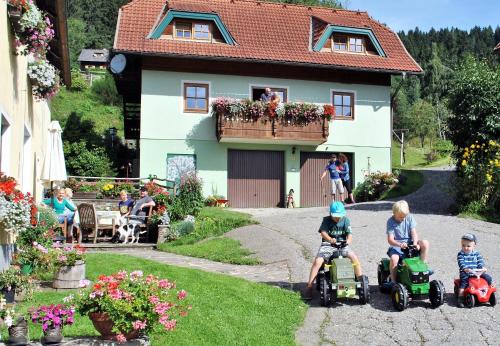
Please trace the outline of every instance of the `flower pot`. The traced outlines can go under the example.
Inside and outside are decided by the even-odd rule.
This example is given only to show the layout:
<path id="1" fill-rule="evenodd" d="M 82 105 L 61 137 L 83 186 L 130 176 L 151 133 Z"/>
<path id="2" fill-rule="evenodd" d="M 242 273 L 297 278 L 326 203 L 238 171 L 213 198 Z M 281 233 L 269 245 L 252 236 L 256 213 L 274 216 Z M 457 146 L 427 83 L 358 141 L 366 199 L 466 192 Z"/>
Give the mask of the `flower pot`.
<path id="1" fill-rule="evenodd" d="M 96 199 L 97 195 L 97 192 L 75 192 L 73 196 L 74 199 Z"/>
<path id="2" fill-rule="evenodd" d="M 21 273 L 24 275 L 30 275 L 32 273 L 33 269 L 32 265 L 30 264 L 23 264 L 21 267 Z"/>
<path id="3" fill-rule="evenodd" d="M 43 345 L 47 345 L 58 344 L 62 341 L 63 337 L 62 332 L 62 327 L 60 326 L 52 327 L 54 326 L 49 326 L 47 330 L 43 332 L 44 334 L 40 340 Z"/>
<path id="4" fill-rule="evenodd" d="M 12 286 L 10 290 L 6 288 L 2 288 L 2 290 L 1 291 L 5 299 L 7 304 L 14 303 L 15 297 L 15 286 Z"/>
<path id="5" fill-rule="evenodd" d="M 80 288 L 80 281 L 85 279 L 85 275 L 86 265 L 84 261 L 76 261 L 75 265 L 71 266 L 61 266 L 55 274 L 53 284 L 53 288 L 64 289 Z"/>
<path id="6" fill-rule="evenodd" d="M 8 328 L 8 332 L 9 336 L 7 342 L 8 345 L 22 346 L 28 344 L 28 328 L 26 319 L 23 317 L 19 317 L 15 322 L 15 323 Z"/>
<path id="7" fill-rule="evenodd" d="M 114 324 L 107 313 L 103 312 L 92 312 L 94 313 L 89 313 L 89 317 L 93 324 L 95 328 L 101 335 L 103 339 L 108 340 L 116 340 L 117 334 L 112 331 Z M 128 340 L 137 338 L 139 335 L 139 330 L 133 330 L 127 333 L 122 333 L 125 337 Z"/>

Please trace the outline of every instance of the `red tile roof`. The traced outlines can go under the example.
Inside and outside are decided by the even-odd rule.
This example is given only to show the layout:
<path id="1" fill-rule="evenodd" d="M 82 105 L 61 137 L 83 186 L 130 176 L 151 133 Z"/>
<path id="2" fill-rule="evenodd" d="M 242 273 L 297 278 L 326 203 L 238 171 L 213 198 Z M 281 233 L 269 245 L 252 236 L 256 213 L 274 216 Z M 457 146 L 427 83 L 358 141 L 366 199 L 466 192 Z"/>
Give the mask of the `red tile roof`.
<path id="1" fill-rule="evenodd" d="M 386 71 L 422 72 L 421 68 L 408 53 L 396 33 L 373 19 L 365 12 L 343 10 L 247 0 L 168 0 L 168 8 L 180 11 L 203 12 L 213 12 L 218 14 L 237 44 L 233 45 L 201 42 L 194 42 L 163 39 L 147 39 L 148 35 L 156 25 L 166 0 L 134 0 L 120 9 L 114 46 L 116 51 L 135 52 L 147 54 L 170 55 L 265 61 L 281 63 L 312 64 L 336 67 Z M 374 55 L 327 52 L 313 52 L 311 46 L 311 28 L 312 16 L 331 24 L 372 30 L 387 56 L 383 57 Z"/>
<path id="2" fill-rule="evenodd" d="M 495 46 L 494 51 L 500 51 L 500 42 Z"/>

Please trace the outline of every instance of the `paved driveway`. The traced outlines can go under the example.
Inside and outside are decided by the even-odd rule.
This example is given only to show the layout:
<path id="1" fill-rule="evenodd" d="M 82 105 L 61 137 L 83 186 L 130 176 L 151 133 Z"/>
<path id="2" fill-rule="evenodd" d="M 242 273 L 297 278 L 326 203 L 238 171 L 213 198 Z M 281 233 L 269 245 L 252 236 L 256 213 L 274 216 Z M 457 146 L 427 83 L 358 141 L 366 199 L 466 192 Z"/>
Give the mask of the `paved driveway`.
<path id="1" fill-rule="evenodd" d="M 387 247 L 385 232 L 386 219 L 391 215 L 392 202 L 362 203 L 347 208 L 353 229 L 354 239 L 352 248 L 359 256 L 365 273 L 369 277 L 372 300 L 369 305 L 361 306 L 354 300 L 342 301 L 329 308 L 320 307 L 318 294 L 312 299 L 304 324 L 296 333 L 297 342 L 303 345 L 337 345 L 440 344 L 475 344 L 500 345 L 500 307 L 483 306 L 472 309 L 458 309 L 453 294 L 453 279 L 458 273 L 456 259 L 461 234 L 473 231 L 479 238 L 478 248 L 483 255 L 493 277 L 500 281 L 500 225 L 449 216 L 447 211 L 451 203 L 446 186 L 447 177 L 450 173 L 444 170 L 425 171 L 426 183 L 423 188 L 406 198 L 415 217 L 420 237 L 430 241 L 431 247 L 429 262 L 435 273 L 432 278 L 442 280 L 447 290 L 445 305 L 433 310 L 427 301 L 411 302 L 407 310 L 400 312 L 393 310 L 389 295 L 379 293 L 376 276 L 377 263 L 385 254 Z M 241 240 L 243 246 L 255 252 L 258 257 L 269 263 L 284 261 L 288 263 L 290 287 L 295 290 L 302 289 L 307 281 L 310 265 L 320 243 L 320 238 L 317 231 L 322 217 L 328 214 L 326 207 L 305 209 L 267 209 L 241 210 L 251 213 L 262 223 L 258 226 L 248 226 L 229 233 L 230 237 Z"/>

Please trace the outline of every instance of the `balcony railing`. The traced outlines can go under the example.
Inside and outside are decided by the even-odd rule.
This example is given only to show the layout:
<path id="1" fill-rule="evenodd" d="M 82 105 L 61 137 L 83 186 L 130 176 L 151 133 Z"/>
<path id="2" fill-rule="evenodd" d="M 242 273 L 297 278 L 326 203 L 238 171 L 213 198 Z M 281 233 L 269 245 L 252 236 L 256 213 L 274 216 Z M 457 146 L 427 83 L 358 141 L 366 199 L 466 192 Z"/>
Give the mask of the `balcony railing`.
<path id="1" fill-rule="evenodd" d="M 241 121 L 227 120 L 223 113 L 216 116 L 216 134 L 219 142 L 265 143 L 301 144 L 310 145 L 319 145 L 326 142 L 329 134 L 329 122 L 323 119 L 304 125 L 289 124 L 275 119 L 271 120 Z"/>

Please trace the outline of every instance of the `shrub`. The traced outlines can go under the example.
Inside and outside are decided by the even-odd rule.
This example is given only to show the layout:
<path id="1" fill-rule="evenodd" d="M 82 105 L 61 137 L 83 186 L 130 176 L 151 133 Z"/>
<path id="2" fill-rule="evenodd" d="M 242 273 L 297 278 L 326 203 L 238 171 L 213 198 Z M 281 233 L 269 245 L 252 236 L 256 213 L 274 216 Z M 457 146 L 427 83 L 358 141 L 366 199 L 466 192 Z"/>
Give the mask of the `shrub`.
<path id="1" fill-rule="evenodd" d="M 104 104 L 109 105 L 114 105 L 119 106 L 121 103 L 121 98 L 117 91 L 115 83 L 112 77 L 108 74 L 103 78 L 95 81 L 92 85 L 91 89 L 101 100 Z"/>
<path id="2" fill-rule="evenodd" d="M 437 140 L 433 147 L 435 148 L 433 148 L 441 157 L 445 157 L 449 155 L 450 155 L 453 150 L 453 144 L 452 142 L 448 140 L 444 140 L 440 139 L 441 140 Z"/>
<path id="3" fill-rule="evenodd" d="M 53 231 L 54 227 L 58 226 L 58 222 L 57 217 L 54 211 L 50 208 L 44 205 L 39 205 L 37 208 L 38 212 L 36 225 L 33 225 L 29 228 L 23 231 L 19 232 L 16 242 L 17 247 L 22 248 L 31 248 L 33 243 L 35 242 L 45 247 L 50 247 L 52 243 L 52 236 L 51 232 Z"/>
<path id="4" fill-rule="evenodd" d="M 435 161 L 439 158 L 438 152 L 436 150 L 432 149 L 431 149 L 425 156 L 427 163 L 431 163 Z"/>
<path id="5" fill-rule="evenodd" d="M 87 82 L 80 72 L 76 70 L 72 70 L 71 75 L 71 85 L 70 90 L 79 92 L 84 91 L 88 89 L 88 84 Z"/>
<path id="6" fill-rule="evenodd" d="M 64 153 L 66 160 L 66 165 L 70 174 L 80 176 L 116 176 L 116 173 L 113 168 L 111 161 L 102 147 L 95 147 L 90 150 L 87 147 L 84 141 L 79 142 L 71 143 L 65 143 L 64 148 Z"/>
<path id="7" fill-rule="evenodd" d="M 187 215 L 197 215 L 204 205 L 204 199 L 202 193 L 202 183 L 195 173 L 189 173 L 181 177 L 181 182 L 179 188 L 179 194 L 171 199 L 169 206 L 169 210 L 172 220 L 182 220 Z"/>
<path id="8" fill-rule="evenodd" d="M 354 192 L 356 200 L 361 201 L 371 201 L 378 200 L 383 193 L 391 188 L 394 184 L 398 183 L 398 177 L 393 173 L 376 172 L 368 175 L 365 179 L 365 181 L 357 186 Z"/>

